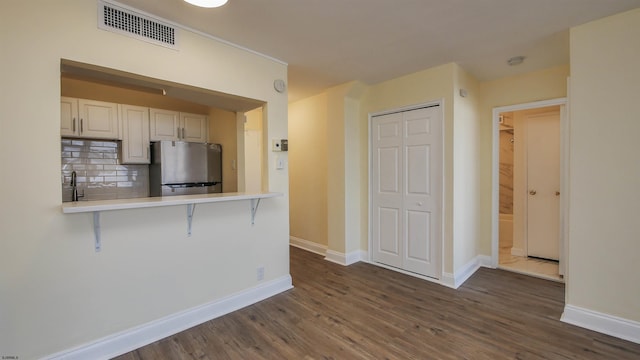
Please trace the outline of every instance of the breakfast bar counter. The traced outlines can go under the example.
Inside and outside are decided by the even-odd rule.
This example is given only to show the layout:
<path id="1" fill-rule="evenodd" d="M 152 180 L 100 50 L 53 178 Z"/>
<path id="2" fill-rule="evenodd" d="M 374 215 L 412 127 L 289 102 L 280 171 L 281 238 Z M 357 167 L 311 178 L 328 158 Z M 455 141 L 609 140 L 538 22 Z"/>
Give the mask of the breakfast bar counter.
<path id="1" fill-rule="evenodd" d="M 261 199 L 285 196 L 283 193 L 275 192 L 266 192 L 252 193 L 236 192 L 234 193 L 217 193 L 205 194 L 139 198 L 110 200 L 86 201 L 67 202 L 62 204 L 62 212 L 66 214 L 83 213 L 92 212 L 95 238 L 95 249 L 97 253 L 101 250 L 100 231 L 100 211 L 107 211 L 134 209 L 186 205 L 187 213 L 187 232 L 190 237 L 191 233 L 191 227 L 194 210 L 196 204 L 201 204 L 234 201 L 250 200 L 250 221 L 252 226 L 255 222 L 255 218 L 258 208 Z"/>

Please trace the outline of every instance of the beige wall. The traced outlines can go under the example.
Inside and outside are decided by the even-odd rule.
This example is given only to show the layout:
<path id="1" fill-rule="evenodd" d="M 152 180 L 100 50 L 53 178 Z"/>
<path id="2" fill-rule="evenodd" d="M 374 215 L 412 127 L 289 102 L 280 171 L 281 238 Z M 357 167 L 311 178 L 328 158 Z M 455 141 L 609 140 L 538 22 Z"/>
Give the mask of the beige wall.
<path id="1" fill-rule="evenodd" d="M 479 105 L 480 98 L 479 85 L 478 81 L 456 64 L 454 68 L 453 121 L 453 173 L 452 186 L 450 181 L 445 182 L 445 187 L 453 187 L 453 253 L 454 271 L 461 268 L 474 259 L 478 255 L 477 250 L 480 241 L 481 215 L 482 206 L 481 201 L 482 196 L 481 179 L 481 149 Z M 460 95 L 460 90 L 465 90 L 467 94 L 466 98 Z"/>
<path id="2" fill-rule="evenodd" d="M 258 108 L 245 113 L 246 121 L 244 126 L 245 130 L 251 130 L 262 131 L 263 127 L 263 112 L 262 108 Z"/>
<path id="3" fill-rule="evenodd" d="M 493 108 L 497 107 L 527 103 L 543 100 L 567 97 L 567 78 L 569 74 L 569 65 L 564 65 L 520 75 L 479 83 L 480 101 L 481 141 L 479 150 L 481 155 L 480 160 L 481 181 L 480 204 L 480 231 L 478 249 L 478 254 L 491 255 L 492 173 L 492 145 L 493 141 L 492 122 L 492 114 Z"/>
<path id="4" fill-rule="evenodd" d="M 249 204 L 244 201 L 198 206 L 193 219 L 193 237 L 186 237 L 185 210 L 183 206 L 103 212 L 101 218 L 103 247 L 100 253 L 94 253 L 91 214 L 62 214 L 60 176 L 60 62 L 62 58 L 260 100 L 267 102 L 268 136 L 276 138 L 287 138 L 287 97 L 272 90 L 273 79 L 286 78 L 286 65 L 186 31 L 181 31 L 180 52 L 97 29 L 97 2 L 80 0 L 48 1 L 7 0 L 0 4 L 1 77 L 4 90 L 0 99 L 0 159 L 3 169 L 19 170 L 20 176 L 0 176 L 0 254 L 4 255 L 0 268 L 0 348 L 3 355 L 16 355 L 26 359 L 38 358 L 84 344 L 230 295 L 257 286 L 256 267 L 265 266 L 265 281 L 288 277 L 288 175 L 286 170 L 267 171 L 269 190 L 283 192 L 286 196 L 262 201 L 255 226 L 249 226 Z M 273 153 L 268 153 L 268 162 L 274 161 Z"/>
<path id="5" fill-rule="evenodd" d="M 237 138 L 236 113 L 219 109 L 211 108 L 208 114 L 209 118 L 209 142 L 221 144 L 222 148 L 222 170 L 223 192 L 236 192 L 238 188 Z"/>
<path id="6" fill-rule="evenodd" d="M 359 154 L 361 148 L 357 142 L 363 129 L 359 123 L 360 109 L 360 100 L 366 88 L 364 84 L 357 82 L 351 82 L 331 88 L 326 91 L 327 97 L 327 127 L 328 185 L 327 190 L 328 198 L 327 202 L 328 212 L 328 244 L 329 250 L 344 254 L 348 254 L 359 250 L 362 236 L 360 222 L 362 218 L 360 212 L 361 194 L 360 187 L 362 183 L 360 176 L 361 167 Z"/>
<path id="7" fill-rule="evenodd" d="M 327 199 L 327 168 L 328 164 L 327 149 L 336 140 L 328 141 L 327 126 L 327 97 L 325 93 L 289 104 L 289 135 L 290 197 L 290 236 L 327 246 L 328 242 Z"/>
<path id="8" fill-rule="evenodd" d="M 245 176 L 244 183 L 246 192 L 258 192 L 269 187 L 267 180 L 263 175 L 264 171 L 269 165 L 262 156 L 264 152 L 271 152 L 269 136 L 263 132 L 264 125 L 263 108 L 258 108 L 245 113 L 245 120 L 243 133 L 244 139 L 243 145 L 244 149 L 244 164 Z"/>
<path id="9" fill-rule="evenodd" d="M 640 93 L 640 72 L 637 67 L 640 53 L 640 8 L 625 13 L 599 20 L 571 29 L 570 145 L 569 244 L 568 278 L 566 304 L 572 305 L 640 322 L 640 224 L 637 219 L 640 212 L 640 169 L 638 157 L 640 153 L 640 122 L 637 97 Z"/>

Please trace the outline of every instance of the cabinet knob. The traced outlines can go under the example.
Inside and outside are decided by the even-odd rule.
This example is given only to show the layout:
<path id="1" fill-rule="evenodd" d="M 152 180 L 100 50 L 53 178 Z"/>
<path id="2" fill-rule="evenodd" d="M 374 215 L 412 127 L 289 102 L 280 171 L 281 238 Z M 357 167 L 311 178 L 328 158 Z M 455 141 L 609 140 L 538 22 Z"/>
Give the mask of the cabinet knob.
<path id="1" fill-rule="evenodd" d="M 530 190 L 529 193 L 531 195 L 536 195 L 537 193 L 537 191 L 535 190 Z"/>

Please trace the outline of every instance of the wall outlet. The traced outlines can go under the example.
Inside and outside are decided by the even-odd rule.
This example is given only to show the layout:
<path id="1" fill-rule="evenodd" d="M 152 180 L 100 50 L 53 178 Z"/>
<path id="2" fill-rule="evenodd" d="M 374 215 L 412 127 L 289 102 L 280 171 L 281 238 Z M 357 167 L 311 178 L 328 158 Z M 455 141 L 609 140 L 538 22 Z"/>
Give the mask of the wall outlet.
<path id="1" fill-rule="evenodd" d="M 263 266 L 257 268 L 257 279 L 258 281 L 262 281 L 264 278 L 264 274 L 265 270 Z"/>

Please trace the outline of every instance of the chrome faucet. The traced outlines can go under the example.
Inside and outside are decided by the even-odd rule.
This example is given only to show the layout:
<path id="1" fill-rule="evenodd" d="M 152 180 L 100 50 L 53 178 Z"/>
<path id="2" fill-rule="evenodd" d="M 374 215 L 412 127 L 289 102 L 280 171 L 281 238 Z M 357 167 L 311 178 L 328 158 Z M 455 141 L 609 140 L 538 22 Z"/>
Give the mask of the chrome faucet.
<path id="1" fill-rule="evenodd" d="M 71 182 L 70 184 L 72 188 L 72 201 L 78 201 L 78 199 L 84 197 L 84 192 L 83 190 L 82 194 L 78 194 L 77 183 L 77 176 L 75 171 L 73 171 L 71 175 Z"/>

